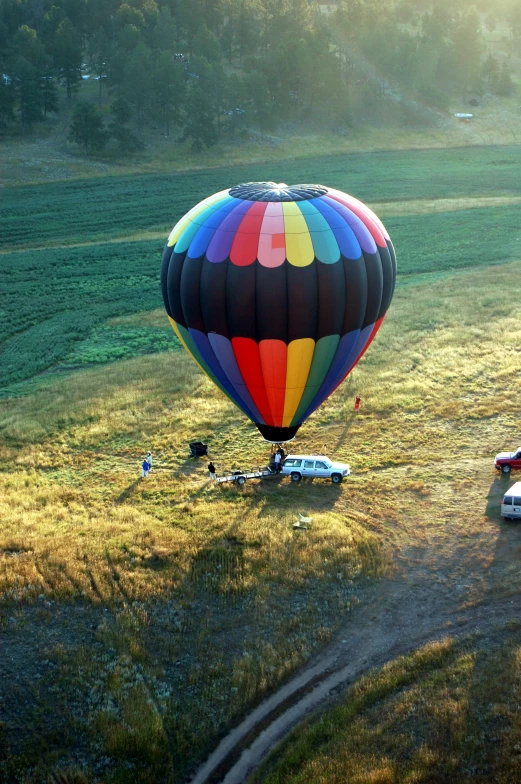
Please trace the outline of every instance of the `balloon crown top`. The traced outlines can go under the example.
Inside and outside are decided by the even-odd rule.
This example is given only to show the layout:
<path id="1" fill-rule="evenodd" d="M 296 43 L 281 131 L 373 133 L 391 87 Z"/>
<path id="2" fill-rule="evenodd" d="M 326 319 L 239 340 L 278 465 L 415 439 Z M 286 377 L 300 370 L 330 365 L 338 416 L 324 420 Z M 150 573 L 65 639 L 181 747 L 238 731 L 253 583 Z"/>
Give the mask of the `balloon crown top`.
<path id="1" fill-rule="evenodd" d="M 321 185 L 313 184 L 302 184 L 289 186 L 285 183 L 265 182 L 250 182 L 235 186 L 229 190 L 229 195 L 243 200 L 263 202 L 293 202 L 309 200 L 323 196 L 329 192 L 327 188 Z"/>

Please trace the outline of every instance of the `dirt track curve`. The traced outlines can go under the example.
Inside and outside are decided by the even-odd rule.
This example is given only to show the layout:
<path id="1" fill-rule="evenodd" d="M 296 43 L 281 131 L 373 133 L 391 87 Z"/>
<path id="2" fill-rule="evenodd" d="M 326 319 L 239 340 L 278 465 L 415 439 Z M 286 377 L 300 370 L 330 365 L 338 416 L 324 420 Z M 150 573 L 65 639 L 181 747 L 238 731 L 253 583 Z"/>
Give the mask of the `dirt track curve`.
<path id="1" fill-rule="evenodd" d="M 320 655 L 257 707 L 224 738 L 191 780 L 191 784 L 242 784 L 282 739 L 309 713 L 323 707 L 361 674 L 427 642 L 447 636 L 461 636 L 476 632 L 487 634 L 511 620 L 519 620 L 521 616 L 521 593 L 508 581 L 507 574 L 521 546 L 521 527 L 490 521 L 466 540 L 450 515 L 443 521 L 444 546 L 438 549 L 437 534 L 410 545 L 398 553 L 396 574 L 363 591 L 360 604 L 354 608 L 332 643 Z"/>

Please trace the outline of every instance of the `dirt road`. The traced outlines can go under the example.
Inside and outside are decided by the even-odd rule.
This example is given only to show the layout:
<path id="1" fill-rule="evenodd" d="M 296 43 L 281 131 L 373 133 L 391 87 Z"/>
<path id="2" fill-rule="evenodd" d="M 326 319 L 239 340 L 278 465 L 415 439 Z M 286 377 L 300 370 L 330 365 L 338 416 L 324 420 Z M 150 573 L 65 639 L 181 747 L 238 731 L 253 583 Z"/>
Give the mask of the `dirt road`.
<path id="1" fill-rule="evenodd" d="M 455 498 L 440 485 L 435 493 L 436 519 L 428 529 L 417 531 L 407 546 L 398 549 L 395 560 L 395 574 L 362 593 L 360 602 L 333 642 L 322 654 L 253 711 L 225 737 L 192 779 L 191 784 L 241 784 L 278 743 L 310 712 L 323 707 L 361 674 L 427 642 L 449 635 L 462 636 L 473 632 L 488 633 L 509 621 L 520 617 L 521 594 L 507 576 L 521 546 L 521 527 L 499 521 L 495 504 L 502 488 L 501 478 L 496 478 L 490 489 L 486 517 L 481 527 L 469 526 L 468 532 L 462 531 L 461 524 L 450 511 Z M 468 493 L 461 491 L 462 503 Z"/>

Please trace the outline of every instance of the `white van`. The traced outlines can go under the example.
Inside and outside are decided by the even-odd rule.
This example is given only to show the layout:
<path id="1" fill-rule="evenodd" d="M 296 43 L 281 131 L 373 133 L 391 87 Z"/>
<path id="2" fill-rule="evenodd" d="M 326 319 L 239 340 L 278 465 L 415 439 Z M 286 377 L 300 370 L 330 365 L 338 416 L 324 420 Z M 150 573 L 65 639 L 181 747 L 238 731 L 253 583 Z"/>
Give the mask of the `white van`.
<path id="1" fill-rule="evenodd" d="M 518 482 L 511 487 L 505 494 L 502 500 L 501 507 L 501 514 L 504 519 L 521 519 L 521 482 Z"/>

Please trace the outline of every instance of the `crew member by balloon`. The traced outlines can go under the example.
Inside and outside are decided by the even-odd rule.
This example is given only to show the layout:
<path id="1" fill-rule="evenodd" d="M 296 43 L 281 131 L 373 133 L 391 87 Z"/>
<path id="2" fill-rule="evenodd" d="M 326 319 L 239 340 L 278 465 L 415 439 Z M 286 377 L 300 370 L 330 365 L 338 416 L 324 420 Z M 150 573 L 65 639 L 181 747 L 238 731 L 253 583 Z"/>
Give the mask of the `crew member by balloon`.
<path id="1" fill-rule="evenodd" d="M 243 184 L 210 196 L 182 217 L 171 232 L 163 254 L 161 281 L 164 303 L 174 331 L 197 365 L 254 423 L 267 441 L 278 444 L 292 439 L 304 421 L 324 402 L 356 365 L 379 330 L 392 299 L 396 276 L 395 253 L 388 234 L 378 217 L 360 201 L 340 191 L 320 185 L 288 185 L 268 182 Z"/>

